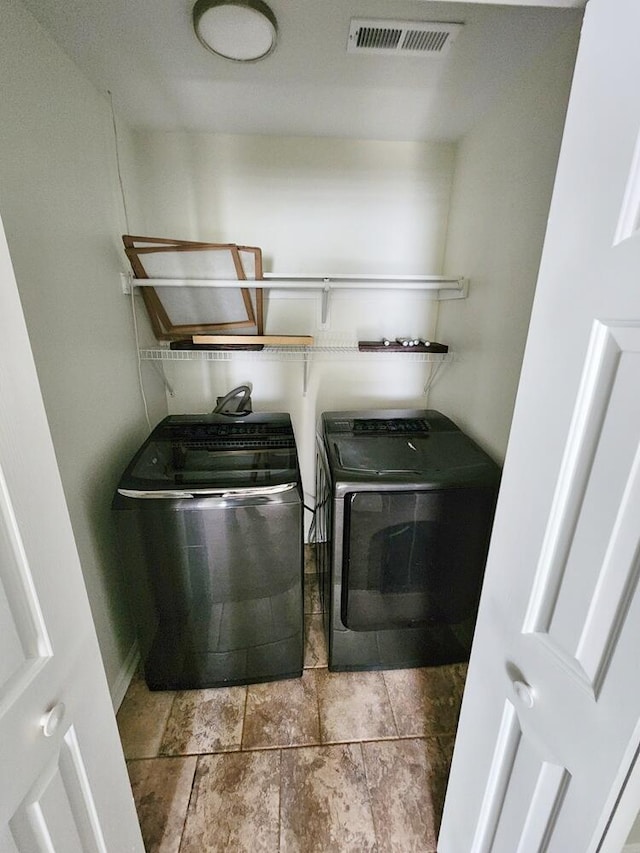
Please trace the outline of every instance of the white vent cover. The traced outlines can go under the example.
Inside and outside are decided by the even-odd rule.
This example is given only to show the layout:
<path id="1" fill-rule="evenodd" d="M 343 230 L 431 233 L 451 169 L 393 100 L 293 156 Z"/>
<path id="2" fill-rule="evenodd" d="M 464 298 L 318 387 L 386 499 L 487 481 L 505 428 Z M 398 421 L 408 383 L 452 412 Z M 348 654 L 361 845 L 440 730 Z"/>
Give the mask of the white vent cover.
<path id="1" fill-rule="evenodd" d="M 444 23 L 351 19 L 347 48 L 348 53 L 400 55 L 415 55 L 442 56 L 448 52 L 463 25 L 459 23 Z"/>

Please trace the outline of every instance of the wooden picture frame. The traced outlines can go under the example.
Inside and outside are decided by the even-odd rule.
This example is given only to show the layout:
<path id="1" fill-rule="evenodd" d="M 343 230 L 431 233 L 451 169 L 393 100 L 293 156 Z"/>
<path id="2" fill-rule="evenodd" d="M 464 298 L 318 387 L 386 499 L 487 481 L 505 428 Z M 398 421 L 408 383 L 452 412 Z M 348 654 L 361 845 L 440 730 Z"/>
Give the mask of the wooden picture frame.
<path id="1" fill-rule="evenodd" d="M 191 287 L 187 285 L 161 288 L 142 287 L 141 291 L 154 334 L 159 341 L 174 341 L 197 334 L 210 334 L 226 332 L 242 335 L 262 335 L 264 331 L 263 291 L 261 287 L 214 288 Z M 262 253 L 260 248 L 233 244 L 220 244 L 128 235 L 123 235 L 124 248 L 136 279 L 154 278 L 187 279 L 191 278 L 230 279 L 237 278 L 239 282 L 257 282 L 263 279 Z"/>

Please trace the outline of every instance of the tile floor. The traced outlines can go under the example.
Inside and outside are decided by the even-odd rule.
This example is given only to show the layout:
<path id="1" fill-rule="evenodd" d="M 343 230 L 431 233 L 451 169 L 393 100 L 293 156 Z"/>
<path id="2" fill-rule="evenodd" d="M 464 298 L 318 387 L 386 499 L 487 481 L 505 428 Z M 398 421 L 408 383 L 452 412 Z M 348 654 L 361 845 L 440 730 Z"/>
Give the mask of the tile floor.
<path id="1" fill-rule="evenodd" d="M 309 548 L 305 576 L 305 602 L 307 638 L 304 675 L 299 679 L 246 686 L 176 692 L 149 692 L 141 677 L 134 678 L 118 714 L 118 723 L 145 843 L 148 853 L 204 853 L 210 851 L 265 853 L 337 853 L 375 851 L 434 853 L 466 669 L 462 663 L 448 667 L 348 673 L 328 672 L 313 552 Z"/>

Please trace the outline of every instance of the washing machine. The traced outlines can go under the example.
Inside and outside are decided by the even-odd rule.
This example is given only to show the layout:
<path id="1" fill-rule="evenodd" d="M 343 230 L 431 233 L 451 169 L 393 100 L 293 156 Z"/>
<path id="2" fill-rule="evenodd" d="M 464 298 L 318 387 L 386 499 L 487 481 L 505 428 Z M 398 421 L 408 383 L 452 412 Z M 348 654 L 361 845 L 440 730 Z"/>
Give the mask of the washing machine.
<path id="1" fill-rule="evenodd" d="M 186 689 L 250 683 L 301 676 L 303 666 L 303 499 L 296 445 L 290 417 L 284 413 L 251 413 L 235 417 L 222 414 L 168 416 L 157 426 L 123 472 L 113 502 L 125 574 L 127 578 L 147 684 L 152 689 Z"/>
<path id="2" fill-rule="evenodd" d="M 330 670 L 357 670 L 437 665 L 468 660 L 471 645 L 500 478 L 500 467 L 446 416 L 434 410 L 329 411 L 321 415 L 317 439 L 317 494 L 316 542 Z"/>

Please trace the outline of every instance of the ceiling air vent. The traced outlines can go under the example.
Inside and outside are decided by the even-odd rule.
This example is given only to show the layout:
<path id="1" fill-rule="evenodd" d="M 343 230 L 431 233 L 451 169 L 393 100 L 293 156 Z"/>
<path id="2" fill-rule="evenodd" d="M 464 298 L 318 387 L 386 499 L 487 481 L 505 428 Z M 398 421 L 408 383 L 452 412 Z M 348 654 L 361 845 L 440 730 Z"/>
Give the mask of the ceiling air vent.
<path id="1" fill-rule="evenodd" d="M 418 55 L 443 56 L 448 52 L 463 24 L 457 23 L 442 23 L 352 19 L 350 26 L 347 48 L 348 53 L 359 53 L 413 56 Z"/>

